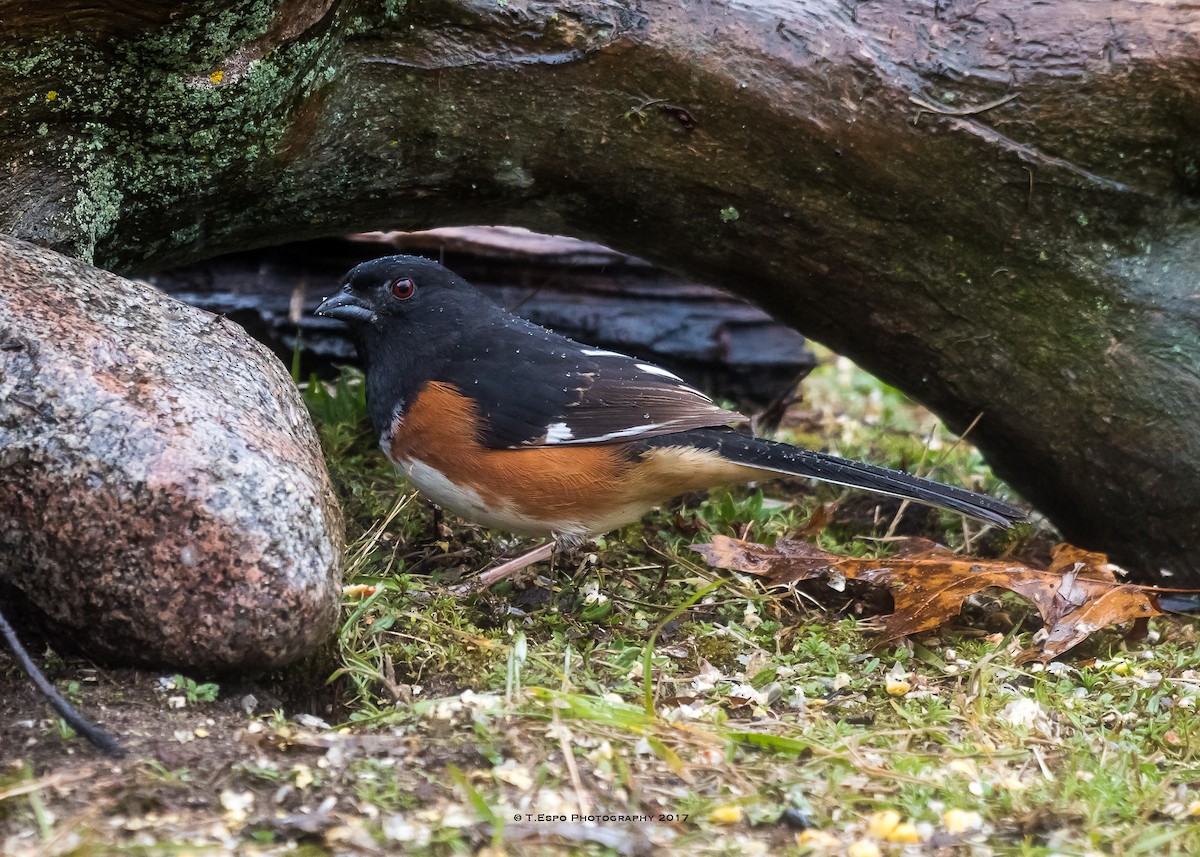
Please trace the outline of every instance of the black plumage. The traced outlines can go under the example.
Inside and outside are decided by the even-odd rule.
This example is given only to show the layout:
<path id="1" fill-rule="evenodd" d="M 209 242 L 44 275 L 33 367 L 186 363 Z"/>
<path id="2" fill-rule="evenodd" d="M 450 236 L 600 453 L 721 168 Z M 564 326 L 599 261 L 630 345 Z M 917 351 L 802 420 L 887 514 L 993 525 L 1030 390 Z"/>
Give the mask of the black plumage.
<path id="1" fill-rule="evenodd" d="M 340 293 L 326 300 L 317 312 L 350 322 L 367 369 L 368 404 L 385 450 L 424 391 L 471 426 L 474 446 L 423 458 L 425 445 L 438 445 L 440 433 L 423 428 L 421 437 L 404 434 L 402 463 L 419 487 L 457 502 L 463 515 L 512 522 L 513 528 L 537 532 L 540 512 L 512 490 L 514 461 L 504 451 L 543 449 L 542 465 L 578 486 L 577 496 L 554 498 L 555 517 L 544 515 L 545 531 L 579 536 L 635 518 L 674 488 L 759 478 L 768 472 L 804 476 L 940 506 L 1002 526 L 1024 517 L 1024 512 L 998 500 L 904 473 L 752 437 L 728 427 L 742 416 L 724 409 L 668 371 L 627 356 L 577 343 L 508 313 L 440 264 L 416 257 L 393 256 L 362 264 L 348 274 Z M 525 458 L 519 472 L 524 495 L 540 494 L 536 458 Z M 574 473 L 584 459 L 595 462 L 594 479 Z M 618 448 L 620 456 L 595 455 L 598 448 Z M 561 457 L 570 448 L 580 449 L 574 460 Z"/>

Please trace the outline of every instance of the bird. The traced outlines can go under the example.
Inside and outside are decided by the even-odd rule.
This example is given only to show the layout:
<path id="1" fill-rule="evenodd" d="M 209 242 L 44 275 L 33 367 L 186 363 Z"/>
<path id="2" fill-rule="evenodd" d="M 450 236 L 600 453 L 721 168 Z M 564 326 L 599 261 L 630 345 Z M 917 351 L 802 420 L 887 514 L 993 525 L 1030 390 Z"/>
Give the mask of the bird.
<path id="1" fill-rule="evenodd" d="M 937 506 L 1006 528 L 1026 516 L 1021 510 L 994 498 L 898 471 L 753 436 L 730 425 L 746 418 L 726 409 L 670 371 L 631 356 L 579 343 L 506 311 L 444 265 L 422 257 L 395 255 L 360 263 L 345 275 L 337 292 L 321 301 L 315 314 L 347 323 L 364 366 L 367 404 L 372 427 L 387 458 L 426 497 L 469 521 L 518 534 L 550 537 L 548 544 L 486 573 L 485 586 L 529 564 L 634 521 L 671 497 L 724 484 L 759 481 L 783 475 L 806 477 Z"/>

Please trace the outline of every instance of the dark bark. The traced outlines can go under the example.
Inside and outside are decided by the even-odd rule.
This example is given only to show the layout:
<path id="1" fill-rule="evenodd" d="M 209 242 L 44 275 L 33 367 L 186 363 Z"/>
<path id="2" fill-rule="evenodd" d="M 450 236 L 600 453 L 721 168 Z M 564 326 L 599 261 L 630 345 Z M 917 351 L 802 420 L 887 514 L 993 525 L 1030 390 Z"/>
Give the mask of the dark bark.
<path id="1" fill-rule="evenodd" d="M 791 392 L 816 363 L 800 335 L 758 309 L 719 290 L 674 277 L 640 260 L 592 243 L 504 228 L 463 228 L 309 241 L 227 255 L 158 273 L 148 278 L 153 285 L 191 304 L 232 319 L 290 364 L 299 352 L 301 376 L 331 373 L 333 365 L 358 362 L 347 325 L 312 314 L 323 297 L 331 293 L 344 273 L 359 262 L 395 253 L 422 254 L 442 261 L 499 304 L 539 324 L 585 343 L 628 353 L 673 370 L 711 394 L 731 400 L 750 413 Z"/>
<path id="2" fill-rule="evenodd" d="M 172 3 L 90 4 L 3 1 L 0 228 L 123 271 L 147 270 L 240 248 L 359 229 L 502 222 L 589 237 L 746 295 L 922 400 L 959 430 L 983 413 L 973 436 L 995 468 L 1077 542 L 1111 552 L 1145 578 L 1200 581 L 1200 305 L 1196 284 L 1200 9 L 1181 3 L 981 3 L 655 2 L 464 2 L 216 0 L 180 14 Z M 70 8 L 81 16 L 74 30 L 61 22 Z"/>

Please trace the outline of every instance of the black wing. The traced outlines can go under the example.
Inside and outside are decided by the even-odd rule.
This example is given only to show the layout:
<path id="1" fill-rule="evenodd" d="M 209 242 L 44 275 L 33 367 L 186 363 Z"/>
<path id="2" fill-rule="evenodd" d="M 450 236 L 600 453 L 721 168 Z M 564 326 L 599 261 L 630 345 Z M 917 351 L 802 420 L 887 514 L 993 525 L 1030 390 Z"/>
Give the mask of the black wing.
<path id="1" fill-rule="evenodd" d="M 458 346 L 449 366 L 440 373 L 438 380 L 448 381 L 476 402 L 482 422 L 480 440 L 491 449 L 603 443 L 626 439 L 654 437 L 687 429 L 725 425 L 745 417 L 722 408 L 673 374 L 654 365 L 607 350 L 588 347 L 519 318 L 505 314 L 484 322 Z"/>

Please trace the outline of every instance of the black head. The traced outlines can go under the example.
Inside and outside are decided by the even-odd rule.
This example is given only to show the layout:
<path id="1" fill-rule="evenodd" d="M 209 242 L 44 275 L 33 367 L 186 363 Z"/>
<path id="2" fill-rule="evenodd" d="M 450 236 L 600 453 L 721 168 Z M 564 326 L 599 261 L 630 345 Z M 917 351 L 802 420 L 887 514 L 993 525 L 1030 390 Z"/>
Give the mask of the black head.
<path id="1" fill-rule="evenodd" d="M 345 321 L 360 334 L 367 333 L 370 329 L 401 328 L 423 320 L 436 324 L 454 323 L 463 315 L 463 304 L 476 301 L 481 297 L 468 283 L 438 263 L 419 257 L 396 255 L 365 262 L 352 269 L 345 277 L 338 293 L 325 299 L 316 310 L 316 314 Z"/>
<path id="2" fill-rule="evenodd" d="M 367 375 L 367 399 L 371 417 L 378 433 L 390 426 L 397 412 L 411 402 L 419 390 L 451 359 L 460 341 L 471 336 L 470 329 L 503 312 L 461 278 L 439 264 L 424 258 L 398 255 L 362 263 L 347 273 L 338 292 L 324 300 L 316 310 L 318 315 L 345 321 L 349 326 Z"/>

